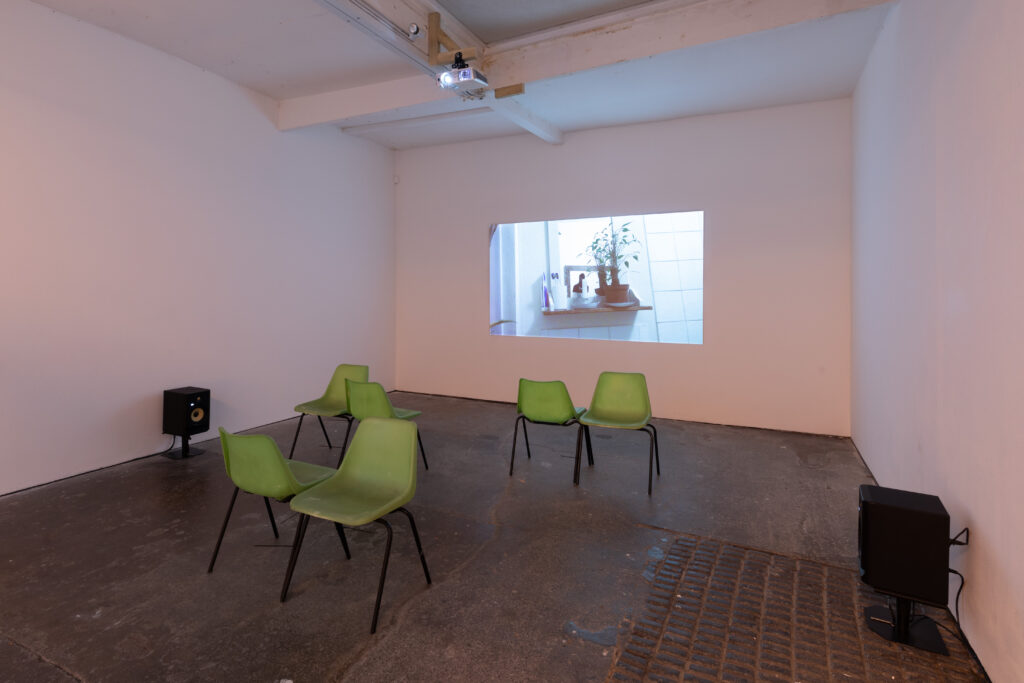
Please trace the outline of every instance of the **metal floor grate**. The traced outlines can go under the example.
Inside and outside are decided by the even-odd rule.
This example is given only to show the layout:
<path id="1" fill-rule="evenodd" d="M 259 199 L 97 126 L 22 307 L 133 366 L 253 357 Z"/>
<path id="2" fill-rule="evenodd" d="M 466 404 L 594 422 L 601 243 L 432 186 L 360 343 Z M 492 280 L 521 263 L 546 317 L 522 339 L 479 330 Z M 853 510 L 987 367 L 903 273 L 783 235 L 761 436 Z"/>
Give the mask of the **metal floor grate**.
<path id="1" fill-rule="evenodd" d="M 652 681 L 815 681 L 838 680 L 861 681 L 985 681 L 982 671 L 961 642 L 940 628 L 950 654 L 949 658 L 886 641 L 869 630 L 863 616 L 863 607 L 885 603 L 885 598 L 864 585 L 853 570 L 747 548 L 696 536 L 675 537 L 664 557 L 657 562 L 650 591 L 639 616 L 621 639 L 607 680 Z M 922 611 L 955 632 L 955 624 L 945 611 L 929 608 Z"/>

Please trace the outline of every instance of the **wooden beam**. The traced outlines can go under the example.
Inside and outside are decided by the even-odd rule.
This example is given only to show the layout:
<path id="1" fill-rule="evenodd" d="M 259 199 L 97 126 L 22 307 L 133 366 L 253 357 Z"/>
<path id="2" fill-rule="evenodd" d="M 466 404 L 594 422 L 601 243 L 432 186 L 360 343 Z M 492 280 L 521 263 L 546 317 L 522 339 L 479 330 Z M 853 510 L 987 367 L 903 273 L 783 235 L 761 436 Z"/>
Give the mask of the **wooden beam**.
<path id="1" fill-rule="evenodd" d="M 481 68 L 503 96 L 507 92 L 504 88 L 676 50 L 877 6 L 892 4 L 892 0 L 777 0 L 753 2 L 749 0 L 705 0 L 690 5 L 673 0 L 652 3 L 488 47 L 481 60 Z M 432 79 L 420 76 L 328 93 L 285 100 L 278 105 L 277 127 L 287 129 L 320 124 L 358 125 L 432 115 L 478 106 L 437 87 Z M 531 113 L 507 96 L 495 98 L 489 95 L 485 101 L 508 119 L 548 141 L 557 143 L 563 134 L 556 127 Z M 407 12 L 436 5 L 436 0 L 320 0 L 333 6 L 377 4 L 402 8 Z M 448 37 L 472 48 L 474 39 L 454 18 L 435 8 L 438 13 L 438 28 L 443 19 Z M 430 66 L 425 37 L 421 35 L 415 42 L 421 67 L 433 74 L 440 66 Z M 429 23 L 428 11 L 417 21 Z M 380 30 L 393 35 L 393 29 Z"/>
<path id="2" fill-rule="evenodd" d="M 479 55 L 476 46 L 470 45 L 461 48 L 441 27 L 441 16 L 439 12 L 431 12 L 428 16 L 428 61 L 431 66 L 440 66 L 455 62 L 455 53 L 461 53 L 463 60 L 468 61 L 477 59 Z M 446 51 L 441 51 L 441 47 L 445 47 Z"/>
<path id="3" fill-rule="evenodd" d="M 465 54 L 472 54 L 474 58 L 480 58 L 483 54 L 484 43 L 434 0 L 318 0 L 324 5 L 364 32 L 373 37 L 401 55 L 426 73 L 433 74 L 440 70 L 445 61 L 439 61 L 434 57 L 443 57 L 436 41 L 430 37 L 438 37 L 438 31 L 451 47 L 446 49 L 455 52 L 458 45 Z M 409 24 L 428 27 L 428 31 L 413 35 L 408 32 Z M 431 14 L 437 14 L 437 30 L 431 30 Z M 439 31 L 442 21 L 447 30 Z M 435 48 L 435 54 L 431 56 L 431 48 Z"/>
<path id="4" fill-rule="evenodd" d="M 682 5 L 678 0 L 661 0 L 511 40 L 490 44 L 479 66 L 494 86 L 533 82 L 694 46 L 886 4 L 893 4 L 893 0 L 707 0 Z"/>
<path id="5" fill-rule="evenodd" d="M 497 99 L 523 94 L 525 91 L 525 85 L 521 83 L 502 87 L 494 89 L 494 97 Z"/>
<path id="6" fill-rule="evenodd" d="M 488 106 L 494 111 L 518 126 L 547 142 L 553 144 L 561 144 L 563 140 L 563 132 L 548 121 L 530 111 L 514 100 L 507 99 L 489 101 Z"/>

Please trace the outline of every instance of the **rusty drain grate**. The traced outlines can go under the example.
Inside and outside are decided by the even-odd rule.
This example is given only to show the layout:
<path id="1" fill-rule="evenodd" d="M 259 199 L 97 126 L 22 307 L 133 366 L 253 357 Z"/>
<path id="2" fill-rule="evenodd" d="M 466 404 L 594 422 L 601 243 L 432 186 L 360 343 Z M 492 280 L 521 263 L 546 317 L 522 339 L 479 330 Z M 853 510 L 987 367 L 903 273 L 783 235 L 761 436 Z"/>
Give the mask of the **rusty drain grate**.
<path id="1" fill-rule="evenodd" d="M 918 680 L 973 681 L 986 680 L 981 670 L 962 643 L 947 632 L 941 631 L 951 656 L 941 656 L 886 641 L 867 629 L 863 616 L 863 607 L 886 602 L 861 582 L 853 570 L 747 548 L 697 536 L 679 536 L 659 562 L 644 607 L 621 639 L 607 680 L 614 681 L 731 681 Z M 926 614 L 954 631 L 954 623 L 946 611 L 928 608 Z"/>

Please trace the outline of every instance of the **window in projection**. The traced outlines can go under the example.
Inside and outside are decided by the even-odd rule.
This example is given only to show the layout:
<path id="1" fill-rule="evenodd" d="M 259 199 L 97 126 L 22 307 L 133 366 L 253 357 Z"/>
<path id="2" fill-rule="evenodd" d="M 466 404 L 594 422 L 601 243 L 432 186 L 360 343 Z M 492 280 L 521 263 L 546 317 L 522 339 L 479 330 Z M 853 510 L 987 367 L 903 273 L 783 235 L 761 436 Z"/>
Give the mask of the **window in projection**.
<path id="1" fill-rule="evenodd" d="M 499 224 L 490 227 L 490 333 L 494 335 L 596 339 L 701 344 L 703 340 L 703 211 Z"/>

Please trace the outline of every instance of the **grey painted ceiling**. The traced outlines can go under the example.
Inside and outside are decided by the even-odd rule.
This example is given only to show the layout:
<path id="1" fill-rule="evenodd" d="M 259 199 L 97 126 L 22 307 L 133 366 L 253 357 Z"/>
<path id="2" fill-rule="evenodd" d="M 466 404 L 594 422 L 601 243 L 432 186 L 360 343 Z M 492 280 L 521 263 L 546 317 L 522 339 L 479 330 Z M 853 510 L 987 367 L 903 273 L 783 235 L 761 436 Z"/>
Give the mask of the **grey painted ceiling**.
<path id="1" fill-rule="evenodd" d="M 529 83 L 518 102 L 564 131 L 819 100 L 847 96 L 853 89 L 889 8 L 887 4 L 872 8 L 654 55 Z M 341 90 L 371 83 L 409 77 L 431 78 L 376 39 L 370 37 L 316 0 L 34 0 L 38 3 L 160 50 L 278 100 Z M 439 0 L 443 6 L 488 44 L 610 12 L 652 4 L 633 0 Z M 384 125 L 355 128 L 350 131 L 396 149 L 517 133 L 522 130 L 487 109 L 459 116 L 409 118 Z M 708 0 L 677 0 L 680 6 Z M 743 0 L 770 3 L 778 0 Z"/>
<path id="2" fill-rule="evenodd" d="M 545 0 L 437 0 L 440 4 L 482 40 L 489 44 L 560 26 L 580 20 L 640 5 L 650 4 L 649 0 L 560 0 L 556 2 Z M 691 4 L 701 0 L 685 0 L 682 4 Z"/>

